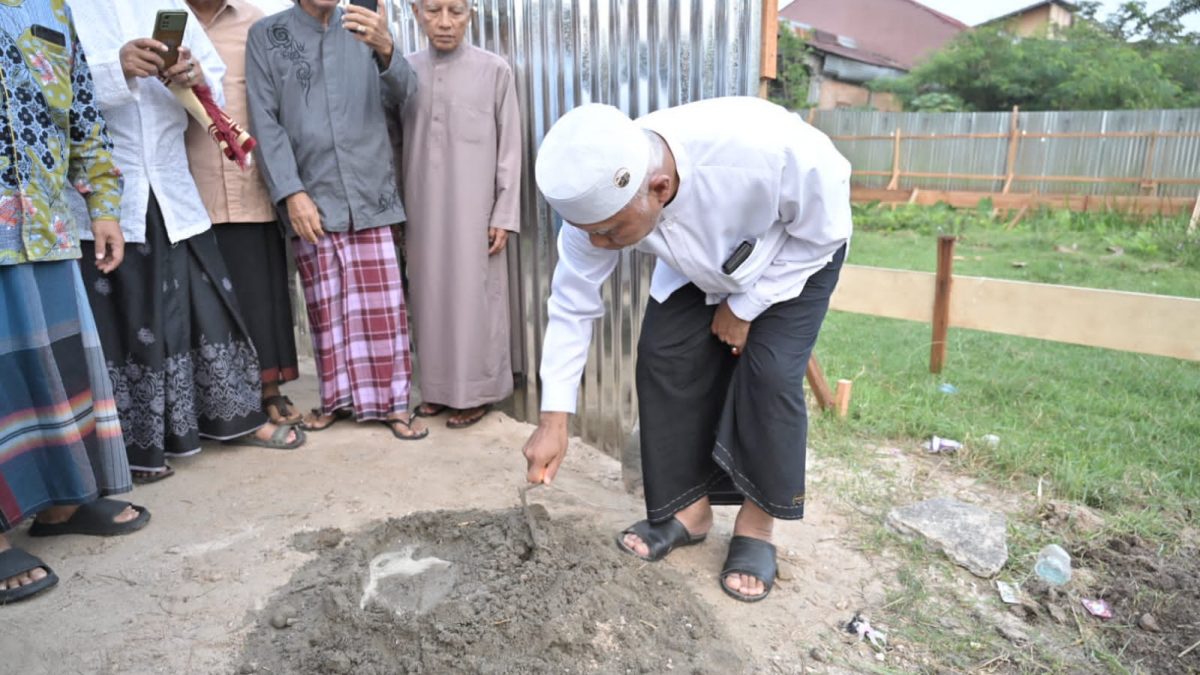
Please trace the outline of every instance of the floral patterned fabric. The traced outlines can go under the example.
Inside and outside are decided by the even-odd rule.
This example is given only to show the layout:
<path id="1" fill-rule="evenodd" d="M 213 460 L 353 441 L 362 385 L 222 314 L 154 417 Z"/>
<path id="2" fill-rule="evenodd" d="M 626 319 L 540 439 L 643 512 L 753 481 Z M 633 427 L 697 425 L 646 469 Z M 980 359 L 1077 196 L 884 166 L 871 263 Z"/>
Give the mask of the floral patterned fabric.
<path id="1" fill-rule="evenodd" d="M 0 265 L 79 258 L 78 231 L 64 193 L 68 183 L 85 196 L 91 219 L 119 219 L 122 181 L 112 157 L 112 144 L 96 103 L 90 72 L 64 0 L 0 0 Z"/>

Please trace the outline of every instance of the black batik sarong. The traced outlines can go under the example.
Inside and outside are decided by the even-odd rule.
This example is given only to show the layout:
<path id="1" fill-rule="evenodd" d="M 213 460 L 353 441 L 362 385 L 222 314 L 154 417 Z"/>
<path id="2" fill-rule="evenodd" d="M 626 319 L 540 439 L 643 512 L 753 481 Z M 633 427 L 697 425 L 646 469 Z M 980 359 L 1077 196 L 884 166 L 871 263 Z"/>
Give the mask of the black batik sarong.
<path id="1" fill-rule="evenodd" d="M 810 277 L 800 297 L 773 305 L 752 322 L 745 350 L 737 357 L 710 332 L 716 306 L 705 304 L 706 294 L 691 284 L 675 291 L 664 303 L 649 300 L 638 345 L 637 382 L 643 475 L 648 519 L 659 523 L 707 495 L 713 504 L 740 504 L 746 497 L 775 518 L 800 519 L 804 512 L 807 418 L 803 387 L 807 364 L 837 282 L 845 252 L 844 246 L 827 266 Z"/>

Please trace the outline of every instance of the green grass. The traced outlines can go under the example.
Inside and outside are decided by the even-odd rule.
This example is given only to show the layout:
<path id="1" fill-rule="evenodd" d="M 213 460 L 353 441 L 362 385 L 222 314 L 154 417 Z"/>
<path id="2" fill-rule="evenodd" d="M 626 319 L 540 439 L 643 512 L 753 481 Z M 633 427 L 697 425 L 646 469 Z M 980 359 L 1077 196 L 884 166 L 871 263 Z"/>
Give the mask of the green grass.
<path id="1" fill-rule="evenodd" d="M 951 328 L 945 370 L 938 377 L 928 373 L 930 325 L 831 311 L 816 349 L 828 378 L 854 380 L 852 414 L 846 421 L 822 415 L 813 418 L 813 440 L 828 447 L 849 447 L 865 438 L 922 440 L 934 434 L 970 443 L 969 463 L 996 481 L 1012 481 L 1019 489 L 1034 490 L 1040 477 L 1047 494 L 1096 506 L 1133 530 L 1169 533 L 1167 521 L 1200 522 L 1195 506 L 1200 498 L 1200 363 L 1162 358 Z M 1185 236 L 1186 219 L 1133 223 L 1111 215 L 1038 213 L 1009 232 L 989 209 L 954 211 L 944 208 L 905 207 L 893 212 L 878 208 L 858 209 L 851 263 L 932 271 L 935 264 L 935 239 L 940 230 L 961 236 L 955 273 L 1195 297 L 1200 297 L 1200 236 Z M 999 446 L 990 450 L 977 440 L 989 433 L 1001 437 Z M 957 394 L 939 392 L 942 382 L 955 385 Z M 1077 253 L 1058 253 L 1053 247 L 1075 245 Z M 1125 255 L 1112 256 L 1106 246 L 1122 246 Z M 1026 267 L 1013 268 L 1012 261 L 1028 262 Z"/>

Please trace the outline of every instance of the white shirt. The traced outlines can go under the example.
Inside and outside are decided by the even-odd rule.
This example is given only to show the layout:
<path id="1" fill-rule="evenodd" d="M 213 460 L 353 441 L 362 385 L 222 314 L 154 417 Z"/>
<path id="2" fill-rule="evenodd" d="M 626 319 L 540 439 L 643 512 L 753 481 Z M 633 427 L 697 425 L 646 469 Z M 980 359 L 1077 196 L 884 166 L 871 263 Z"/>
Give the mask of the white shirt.
<path id="1" fill-rule="evenodd" d="M 850 166 L 824 134 L 781 107 L 756 98 L 717 98 L 656 112 L 640 118 L 637 123 L 663 137 L 673 154 L 679 177 L 678 191 L 652 233 L 633 247 L 657 256 L 649 295 L 664 303 L 674 291 L 691 282 L 707 294 L 708 305 L 727 300 L 733 313 L 743 320 L 752 321 L 773 304 L 799 297 L 808 278 L 827 264 L 851 236 Z M 584 231 L 565 223 L 558 236 L 558 259 L 548 303 L 548 324 L 541 363 L 542 411 L 575 412 L 580 379 L 586 363 L 593 321 L 604 314 L 600 288 L 619 262 L 621 252 L 592 247 Z M 744 240 L 755 242 L 751 255 L 730 275 L 723 274 L 721 266 Z"/>
<path id="2" fill-rule="evenodd" d="M 151 37 L 158 10 L 187 10 L 184 0 L 69 0 L 79 37 L 87 55 L 98 101 L 114 145 L 114 160 L 125 179 L 121 208 L 121 227 L 127 242 L 145 242 L 145 216 L 151 189 L 158 199 L 170 241 L 174 243 L 206 231 L 212 225 L 189 170 L 184 138 L 189 116 L 173 94 L 156 78 L 125 79 L 118 52 L 129 40 Z M 189 16 L 183 41 L 202 68 L 218 105 L 225 104 L 221 84 L 225 67 L 195 16 Z M 83 237 L 91 239 L 90 229 L 83 228 Z"/>

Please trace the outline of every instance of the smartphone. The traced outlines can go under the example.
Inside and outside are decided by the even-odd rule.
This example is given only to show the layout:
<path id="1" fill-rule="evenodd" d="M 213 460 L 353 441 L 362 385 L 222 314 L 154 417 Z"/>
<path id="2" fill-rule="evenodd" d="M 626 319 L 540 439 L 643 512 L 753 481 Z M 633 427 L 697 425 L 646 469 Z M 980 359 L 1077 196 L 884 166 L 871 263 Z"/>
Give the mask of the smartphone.
<path id="1" fill-rule="evenodd" d="M 361 7 L 369 10 L 373 12 L 378 12 L 378 0 L 350 0 L 349 4 Z"/>
<path id="2" fill-rule="evenodd" d="M 180 10 L 159 10 L 156 17 L 152 38 L 162 43 L 168 47 L 168 51 L 162 55 L 164 62 L 164 71 L 172 67 L 177 63 L 179 55 L 179 48 L 183 42 L 188 16 L 188 12 Z"/>
<path id="3" fill-rule="evenodd" d="M 747 240 L 740 243 L 733 253 L 722 265 L 722 271 L 727 275 L 731 275 L 739 266 L 747 260 L 755 246 L 755 242 Z"/>

